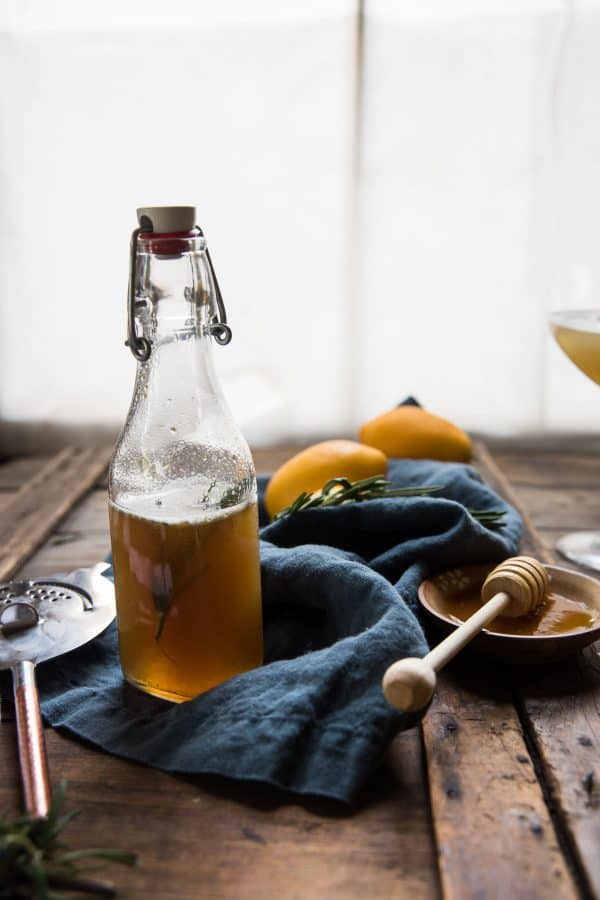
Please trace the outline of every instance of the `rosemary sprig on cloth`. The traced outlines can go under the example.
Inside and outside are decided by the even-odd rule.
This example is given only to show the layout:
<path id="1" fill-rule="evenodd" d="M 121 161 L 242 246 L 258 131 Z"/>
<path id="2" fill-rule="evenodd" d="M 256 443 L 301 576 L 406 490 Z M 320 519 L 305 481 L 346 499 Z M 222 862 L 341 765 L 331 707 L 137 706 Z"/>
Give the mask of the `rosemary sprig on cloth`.
<path id="1" fill-rule="evenodd" d="M 59 839 L 60 833 L 80 811 L 76 810 L 63 814 L 66 785 L 62 783 L 55 788 L 50 811 L 46 818 L 35 818 L 27 814 L 11 820 L 5 815 L 0 816 L 0 900 L 72 900 L 76 897 L 117 897 L 117 892 L 112 885 L 88 878 L 89 872 L 112 862 L 131 866 L 136 864 L 137 859 L 135 854 L 113 849 L 101 848 L 78 850 L 69 850 Z M 93 866 L 82 868 L 80 863 L 85 860 L 95 862 Z"/>
<path id="2" fill-rule="evenodd" d="M 275 515 L 273 521 L 289 516 L 306 509 L 329 506 L 336 506 L 352 502 L 359 502 L 372 499 L 394 497 L 414 497 L 432 495 L 442 490 L 442 485 L 397 488 L 381 476 L 374 476 L 363 480 L 352 482 L 345 478 L 335 478 L 328 481 L 320 491 L 312 493 L 302 492 L 292 504 Z M 467 508 L 472 517 L 489 528 L 500 526 L 505 515 L 504 510 L 479 510 Z"/>

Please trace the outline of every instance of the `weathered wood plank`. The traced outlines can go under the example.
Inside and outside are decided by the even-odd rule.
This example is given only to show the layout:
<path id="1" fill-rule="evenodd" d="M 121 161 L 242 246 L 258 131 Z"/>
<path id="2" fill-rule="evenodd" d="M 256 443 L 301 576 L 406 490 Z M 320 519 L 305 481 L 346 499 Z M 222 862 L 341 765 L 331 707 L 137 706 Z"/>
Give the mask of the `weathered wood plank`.
<path id="1" fill-rule="evenodd" d="M 173 897 L 179 900 L 263 900 L 276 897 L 285 900 L 363 900 L 364 896 L 378 900 L 435 900 L 439 897 L 434 850 L 429 832 L 428 811 L 418 732 L 403 734 L 396 745 L 396 764 L 403 779 L 396 784 L 383 771 L 368 791 L 360 808 L 351 815 L 336 805 L 314 801 L 298 804 L 268 788 L 205 780 L 179 778 L 111 757 L 48 729 L 47 742 L 52 777 L 67 779 L 69 803 L 82 812 L 67 834 L 73 848 L 108 845 L 139 853 L 139 869 L 130 871 L 115 867 L 111 874 L 124 895 L 155 900 Z M 0 808 L 15 807 L 17 770 L 13 726 L 6 722 L 0 730 L 0 751 L 4 776 L 0 781 Z"/>
<path id="2" fill-rule="evenodd" d="M 559 825 L 578 864 L 586 890 L 591 895 L 600 897 L 600 861 L 597 854 L 600 842 L 600 658 L 598 645 L 557 666 L 531 669 L 512 676 L 524 726 L 530 734 L 543 769 L 547 791 L 556 809 Z"/>
<path id="3" fill-rule="evenodd" d="M 544 487 L 540 485 L 523 485 L 518 488 L 518 495 L 521 507 L 526 509 L 530 517 L 541 528 L 560 528 L 565 530 L 600 529 L 600 491 L 593 488 L 585 489 L 562 489 L 551 486 Z"/>
<path id="4" fill-rule="evenodd" d="M 545 803 L 509 692 L 498 687 L 497 673 L 486 669 L 483 663 L 456 662 L 440 680 L 434 701 L 423 722 L 432 809 L 440 857 L 441 878 L 445 900 L 465 900 L 469 898 L 576 898 L 576 889 L 556 838 L 550 815 Z M 474 680 L 474 664 L 478 674 Z"/>
<path id="5" fill-rule="evenodd" d="M 498 682 L 496 671 L 487 669 L 481 660 L 467 658 L 457 662 L 440 677 L 435 700 L 423 723 L 434 822 L 440 854 L 440 870 L 445 897 L 454 900 L 473 897 L 555 898 L 576 896 L 576 888 L 558 843 L 551 816 L 544 799 L 509 690 Z M 476 463 L 490 485 L 514 505 L 518 497 L 485 446 L 479 442 L 476 446 Z M 533 521 L 524 515 L 524 552 L 539 550 L 540 542 Z M 477 679 L 472 678 L 477 667 Z"/>
<path id="6" fill-rule="evenodd" d="M 526 454 L 522 452 L 491 453 L 497 465 L 508 474 L 510 482 L 514 487 L 519 488 L 523 485 L 567 489 L 600 490 L 600 453 L 592 454 L 580 454 L 548 453 Z"/>
<path id="7" fill-rule="evenodd" d="M 600 744 L 600 646 L 596 644 L 581 654 L 556 666 L 524 667 L 511 672 L 514 693 L 522 720 L 545 780 L 546 789 L 556 812 L 557 825 L 565 843 L 576 862 L 583 891 L 591 896 L 600 896 L 600 861 L 597 856 L 600 843 L 600 768 L 598 752 Z M 543 491 L 546 477 L 549 496 L 555 481 L 555 473 L 551 470 L 544 475 L 536 460 L 518 460 L 519 473 L 526 484 L 537 478 L 538 489 Z M 568 493 L 570 503 L 566 517 L 571 528 L 587 527 L 577 516 L 579 490 Z M 552 531 L 536 535 L 545 543 L 548 561 L 574 567 L 555 555 L 553 544 L 559 533 Z M 512 468 L 507 468 L 507 476 L 512 478 Z M 600 527 L 600 517 L 594 526 Z M 510 467 L 511 458 L 504 463 Z M 536 554 L 535 542 L 531 550 Z"/>
<path id="8" fill-rule="evenodd" d="M 500 494 L 520 512 L 523 522 L 522 552 L 537 556 L 543 561 L 548 562 L 552 561 L 552 557 L 545 547 L 534 522 L 528 511 L 521 502 L 519 496 L 504 473 L 495 462 L 486 446 L 481 442 L 475 442 L 475 464 L 489 485 Z"/>
<path id="9" fill-rule="evenodd" d="M 531 757 L 518 713 L 513 703 L 511 678 L 503 672 L 504 683 L 498 679 L 498 669 L 487 667 L 480 658 L 467 655 L 450 666 L 439 678 L 436 696 L 422 726 L 427 757 L 432 811 L 440 858 L 440 870 L 444 896 L 450 900 L 475 897 L 557 898 L 577 896 L 577 886 L 570 872 L 570 861 L 576 857 L 572 846 L 569 860 L 565 859 L 558 841 L 555 822 L 545 802 L 544 791 L 535 774 L 536 753 Z M 476 463 L 487 481 L 513 504 L 518 505 L 518 497 L 504 474 L 494 462 L 485 445 L 478 442 Z M 534 523 L 525 515 L 524 551 L 550 559 L 550 554 L 543 550 Z"/>
<path id="10" fill-rule="evenodd" d="M 542 434 L 521 435 L 517 437 L 510 436 L 504 437 L 485 435 L 478 435 L 486 444 L 495 458 L 504 452 L 511 453 L 516 452 L 534 457 L 541 455 L 554 453 L 564 455 L 567 459 L 574 455 L 600 453 L 600 436 L 596 433 L 574 435 L 566 433 L 546 433 Z"/>
<path id="11" fill-rule="evenodd" d="M 0 492 L 0 514 L 8 505 L 11 501 L 12 497 L 12 492 Z"/>
<path id="12" fill-rule="evenodd" d="M 108 533 L 108 498 L 106 488 L 93 490 L 78 503 L 57 526 L 56 532 L 78 535 L 88 535 L 94 532 Z"/>
<path id="13" fill-rule="evenodd" d="M 30 578 L 70 571 L 79 568 L 93 565 L 106 557 L 110 550 L 109 535 L 105 532 L 93 532 L 89 534 L 81 534 L 65 532 L 55 532 L 48 540 L 19 570 L 19 574 L 26 578 Z"/>
<path id="14" fill-rule="evenodd" d="M 39 457 L 17 457 L 4 460 L 0 462 L 0 491 L 15 491 L 26 481 L 35 475 L 48 461 L 48 457 L 43 456 Z"/>
<path id="15" fill-rule="evenodd" d="M 549 528 L 542 527 L 537 529 L 542 545 L 549 554 L 556 556 L 556 560 L 559 565 L 571 565 L 566 560 L 561 557 L 556 550 L 556 543 L 560 537 L 564 536 L 567 533 L 561 529 Z"/>
<path id="16" fill-rule="evenodd" d="M 92 486 L 106 466 L 110 453 L 109 448 L 99 448 L 79 451 L 71 448 L 66 448 L 49 461 L 17 490 L 0 514 L 0 581 L 10 578 L 41 544 L 70 509 Z"/>

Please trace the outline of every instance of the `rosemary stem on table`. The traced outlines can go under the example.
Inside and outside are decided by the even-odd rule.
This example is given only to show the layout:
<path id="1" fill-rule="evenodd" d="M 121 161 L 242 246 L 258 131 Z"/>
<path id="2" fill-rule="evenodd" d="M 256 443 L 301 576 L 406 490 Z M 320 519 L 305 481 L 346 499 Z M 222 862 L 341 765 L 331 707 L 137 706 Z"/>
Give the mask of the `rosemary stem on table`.
<path id="1" fill-rule="evenodd" d="M 71 897 L 86 895 L 101 897 L 117 897 L 115 886 L 88 877 L 91 870 L 111 862 L 132 866 L 136 864 L 136 855 L 125 851 L 103 848 L 79 850 L 69 850 L 60 839 L 61 832 L 77 814 L 77 810 L 61 815 L 65 797 L 65 787 L 62 782 L 55 788 L 50 810 L 46 818 L 37 818 L 27 814 L 10 819 L 6 816 L 0 816 L 0 900 L 67 900 Z M 82 861 L 93 861 L 96 866 L 81 868 Z"/>

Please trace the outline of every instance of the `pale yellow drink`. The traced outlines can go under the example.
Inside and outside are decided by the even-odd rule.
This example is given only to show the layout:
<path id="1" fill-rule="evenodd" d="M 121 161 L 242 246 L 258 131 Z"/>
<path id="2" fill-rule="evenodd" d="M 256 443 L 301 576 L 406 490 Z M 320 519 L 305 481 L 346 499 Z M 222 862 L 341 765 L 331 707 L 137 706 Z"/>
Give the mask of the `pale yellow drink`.
<path id="1" fill-rule="evenodd" d="M 578 323 L 575 319 L 572 327 L 566 325 L 551 323 L 552 330 L 557 342 L 564 352 L 580 370 L 596 383 L 600 385 L 600 331 L 586 330 L 582 327 L 576 327 Z"/>

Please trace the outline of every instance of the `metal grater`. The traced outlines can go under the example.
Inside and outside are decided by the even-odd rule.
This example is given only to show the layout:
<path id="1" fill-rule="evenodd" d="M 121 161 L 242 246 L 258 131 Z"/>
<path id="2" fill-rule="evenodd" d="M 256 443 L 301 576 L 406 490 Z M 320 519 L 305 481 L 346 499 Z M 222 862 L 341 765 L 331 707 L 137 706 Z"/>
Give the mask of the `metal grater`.
<path id="1" fill-rule="evenodd" d="M 51 788 L 35 675 L 36 664 L 72 650 L 90 640 L 106 628 L 115 616 L 115 598 L 113 583 L 102 574 L 108 567 L 104 562 L 90 569 L 79 569 L 64 576 L 26 581 L 14 581 L 0 585 L 0 669 L 12 669 L 19 756 L 26 811 L 37 818 L 47 816 L 50 808 Z"/>
<path id="2" fill-rule="evenodd" d="M 103 563 L 91 569 L 80 569 L 66 575 L 0 584 L 0 669 L 12 667 L 21 660 L 29 660 L 37 663 L 66 652 L 86 642 L 105 628 L 115 616 L 114 585 L 101 573 L 109 567 Z"/>

